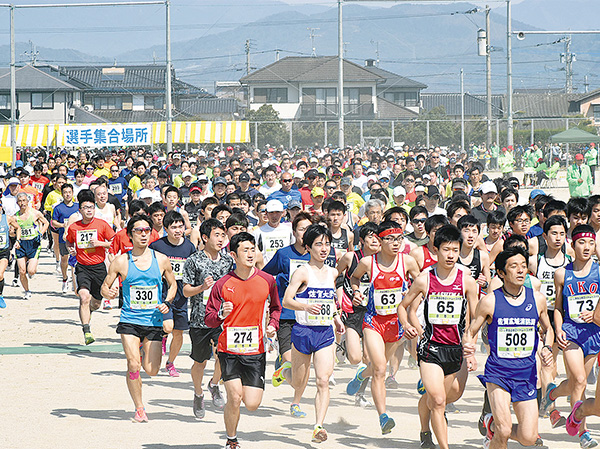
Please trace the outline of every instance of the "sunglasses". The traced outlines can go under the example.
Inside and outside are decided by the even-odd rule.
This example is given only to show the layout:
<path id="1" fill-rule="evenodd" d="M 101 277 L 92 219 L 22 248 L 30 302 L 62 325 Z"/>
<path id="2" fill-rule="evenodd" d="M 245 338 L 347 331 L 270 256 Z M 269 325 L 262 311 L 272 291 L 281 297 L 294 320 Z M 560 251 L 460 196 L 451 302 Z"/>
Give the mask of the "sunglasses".
<path id="1" fill-rule="evenodd" d="M 421 218 L 423 219 L 416 219 L 410 220 L 413 222 L 411 223 L 420 224 L 424 224 L 426 222 L 426 218 Z"/>
<path id="2" fill-rule="evenodd" d="M 265 213 L 267 212 L 266 208 L 264 209 L 259 209 L 258 212 L 261 213 Z"/>
<path id="3" fill-rule="evenodd" d="M 282 179 L 282 182 L 289 183 L 287 182 L 291 182 L 294 180 L 292 179 Z"/>
<path id="4" fill-rule="evenodd" d="M 150 228 L 152 227 L 137 227 L 132 229 L 133 232 L 138 235 L 145 234 L 150 234 L 152 229 Z"/>

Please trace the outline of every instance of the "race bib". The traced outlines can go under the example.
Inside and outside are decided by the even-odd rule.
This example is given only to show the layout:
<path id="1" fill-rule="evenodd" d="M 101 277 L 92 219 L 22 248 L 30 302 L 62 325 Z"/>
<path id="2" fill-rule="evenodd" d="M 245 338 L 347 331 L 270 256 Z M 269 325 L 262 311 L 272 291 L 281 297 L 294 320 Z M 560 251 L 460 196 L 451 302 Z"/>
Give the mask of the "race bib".
<path id="1" fill-rule="evenodd" d="M 227 350 L 232 353 L 243 354 L 253 352 L 257 352 L 259 348 L 259 337 L 258 326 L 254 326 L 250 327 L 227 327 Z"/>
<path id="2" fill-rule="evenodd" d="M 501 358 L 526 358 L 532 355 L 536 336 L 536 330 L 534 326 L 514 327 L 506 327 L 500 326 L 497 328 L 498 334 L 497 355 Z"/>
<path id="3" fill-rule="evenodd" d="M 134 310 L 142 310 L 153 309 L 158 306 L 158 285 L 152 286 L 130 286 L 130 308 Z"/>
<path id="4" fill-rule="evenodd" d="M 109 189 L 112 194 L 116 196 L 119 195 L 121 195 L 123 191 L 122 184 L 120 183 L 117 183 L 113 184 L 109 184 Z"/>
<path id="5" fill-rule="evenodd" d="M 455 295 L 449 296 L 437 294 L 431 294 L 428 299 L 428 319 L 431 324 L 442 325 L 454 325 L 458 324 L 460 320 L 463 302 L 463 298 Z"/>
<path id="6" fill-rule="evenodd" d="M 600 295 L 596 294 L 586 294 L 584 295 L 569 296 L 568 300 L 569 316 L 571 320 L 577 323 L 584 323 L 585 321 L 580 318 L 580 314 L 584 312 L 593 312 L 597 305 Z"/>
<path id="7" fill-rule="evenodd" d="M 308 298 L 308 305 L 319 304 L 322 306 L 318 315 L 307 314 L 307 320 L 309 326 L 327 326 L 333 324 L 333 315 L 336 309 L 333 299 L 315 298 Z"/>
<path id="8" fill-rule="evenodd" d="M 289 264 L 289 278 L 291 279 L 292 275 L 298 268 L 307 264 L 308 264 L 308 260 L 307 260 L 290 259 Z"/>
<path id="9" fill-rule="evenodd" d="M 39 182 L 33 182 L 32 185 L 37 191 L 41 193 L 42 192 L 44 188 L 44 184 Z"/>
<path id="10" fill-rule="evenodd" d="M 276 252 L 277 250 L 286 246 L 286 239 L 283 235 L 277 236 L 271 236 L 263 234 L 263 238 L 266 252 Z"/>
<path id="11" fill-rule="evenodd" d="M 8 238 L 8 234 L 4 232 L 0 232 L 0 248 L 5 248 L 3 247 L 7 246 Z"/>
<path id="12" fill-rule="evenodd" d="M 203 297 L 202 299 L 205 306 L 206 307 L 209 298 L 212 290 L 212 285 L 211 287 L 203 292 Z"/>
<path id="13" fill-rule="evenodd" d="M 76 239 L 77 247 L 81 249 L 85 249 L 92 248 L 92 241 L 97 240 L 98 236 L 98 231 L 95 229 L 89 229 L 87 230 L 78 230 L 77 232 Z"/>
<path id="14" fill-rule="evenodd" d="M 182 280 L 183 274 L 183 265 L 184 267 L 185 260 L 180 259 L 176 258 L 169 258 L 172 268 L 173 273 L 176 280 Z"/>
<path id="15" fill-rule="evenodd" d="M 359 285 L 359 290 L 363 295 L 363 299 L 361 303 L 362 307 L 366 307 L 368 302 L 368 297 L 370 286 L 371 284 L 367 282 L 361 282 Z"/>
<path id="16" fill-rule="evenodd" d="M 24 240 L 31 240 L 37 236 L 37 229 L 33 226 L 29 227 L 23 228 L 21 230 L 21 239 Z"/>
<path id="17" fill-rule="evenodd" d="M 402 289 L 400 288 L 392 289 L 374 290 L 373 296 L 376 313 L 379 315 L 391 315 L 397 313 L 397 308 L 402 300 Z"/>
<path id="18" fill-rule="evenodd" d="M 541 291 L 545 296 L 547 300 L 547 306 L 548 310 L 555 310 L 555 286 L 553 281 L 541 280 Z"/>

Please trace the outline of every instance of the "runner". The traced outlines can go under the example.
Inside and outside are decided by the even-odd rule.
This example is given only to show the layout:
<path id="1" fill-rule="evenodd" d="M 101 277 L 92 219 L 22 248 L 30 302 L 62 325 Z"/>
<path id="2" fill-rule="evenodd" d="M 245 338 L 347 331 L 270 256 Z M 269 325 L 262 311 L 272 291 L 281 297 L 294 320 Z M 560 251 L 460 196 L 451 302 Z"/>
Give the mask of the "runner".
<path id="1" fill-rule="evenodd" d="M 542 294 L 524 286 L 529 254 L 521 249 L 512 247 L 501 252 L 496 259 L 496 268 L 503 281 L 503 287 L 496 290 L 485 296 L 477 307 L 470 325 L 465 334 L 463 343 L 465 356 L 468 360 L 469 370 L 473 371 L 477 366 L 474 358 L 477 334 L 482 325 L 487 321 L 490 352 L 485 367 L 485 374 L 479 378 L 486 387 L 492 412 L 487 414 L 484 421 L 487 432 L 483 448 L 507 448 L 508 439 L 516 440 L 524 446 L 537 445 L 538 435 L 538 426 L 536 392 L 537 375 L 536 368 L 536 352 L 538 344 L 537 328 L 539 323 L 541 335 L 542 349 L 541 353 L 543 364 L 549 367 L 552 363 L 552 350 L 550 344 L 553 340 L 554 335 L 549 321 L 545 298 Z M 513 426 L 510 412 L 511 403 L 517 418 L 517 424 Z"/>
<path id="2" fill-rule="evenodd" d="M 170 211 L 165 216 L 163 223 L 167 232 L 167 236 L 151 243 L 150 248 L 166 256 L 171 264 L 173 274 L 177 284 L 177 292 L 168 313 L 163 316 L 163 329 L 165 333 L 173 335 L 165 368 L 170 376 L 179 378 L 180 372 L 174 367 L 174 362 L 183 344 L 183 332 L 189 328 L 188 315 L 188 300 L 183 293 L 183 268 L 186 260 L 196 251 L 196 247 L 183 235 L 185 225 L 182 215 L 175 211 Z M 162 342 L 163 356 L 166 352 L 167 335 L 164 335 Z"/>
<path id="3" fill-rule="evenodd" d="M 382 248 L 379 253 L 362 259 L 352 274 L 353 302 L 365 302 L 365 296 L 360 289 L 361 278 L 366 274 L 371 282 L 366 303 L 366 310 L 362 327 L 363 331 L 364 344 L 369 362 L 369 366 L 359 366 L 354 377 L 348 385 L 346 391 L 350 395 L 355 395 L 359 390 L 362 382 L 368 377 L 372 377 L 371 389 L 373 398 L 378 414 L 382 434 L 390 433 L 395 424 L 394 420 L 386 414 L 386 401 L 385 378 L 388 359 L 396 350 L 399 340 L 403 337 L 404 330 L 399 323 L 396 311 L 407 288 L 409 274 L 414 279 L 419 275 L 419 269 L 413 257 L 399 253 L 403 238 L 400 224 L 390 221 L 379 224 L 377 234 Z"/>
<path id="4" fill-rule="evenodd" d="M 281 223 L 281 219 L 284 214 L 283 204 L 278 200 L 271 200 L 266 203 L 266 213 L 268 221 L 257 229 L 254 234 L 257 244 L 257 248 L 262 252 L 265 263 L 269 262 L 278 249 L 291 245 L 292 240 L 292 230 L 289 223 Z"/>
<path id="5" fill-rule="evenodd" d="M 449 448 L 447 425 L 444 413 L 447 404 L 455 402 L 462 396 L 467 378 L 467 367 L 462 354 L 462 338 L 470 318 L 470 311 L 474 311 L 478 300 L 478 284 L 470 277 L 470 272 L 459 265 L 457 266 L 462 238 L 460 231 L 452 225 L 445 225 L 436 231 L 433 240 L 438 262 L 420 275 L 414 282 L 398 308 L 398 317 L 407 334 L 407 338 L 419 337 L 418 358 L 422 382 L 426 392 L 419 401 L 419 414 L 421 421 L 421 447 L 432 447 L 429 418 L 439 446 L 443 449 Z M 416 314 L 421 295 L 424 303 L 423 317 L 425 324 L 424 328 Z"/>
<path id="6" fill-rule="evenodd" d="M 82 219 L 69 226 L 65 237 L 70 253 L 76 256 L 77 262 L 75 269 L 77 294 L 80 298 L 79 315 L 86 345 L 92 344 L 95 340 L 90 328 L 91 313 L 99 308 L 102 300 L 101 287 L 107 273 L 105 262 L 106 250 L 115 234 L 112 228 L 103 220 L 94 217 L 96 208 L 94 193 L 89 190 L 82 190 L 78 196 L 79 209 Z"/>
<path id="7" fill-rule="evenodd" d="M 5 284 L 4 277 L 5 271 L 11 258 L 11 247 L 9 218 L 2 207 L 2 203 L 0 199 L 0 308 L 6 308 L 6 303 L 4 299 L 4 288 Z"/>
<path id="8" fill-rule="evenodd" d="M 190 256 L 184 263 L 182 280 L 183 284 L 183 295 L 189 298 L 191 306 L 190 321 L 190 335 L 192 347 L 190 356 L 194 362 L 191 371 L 194 388 L 193 413 L 196 418 L 201 419 L 205 417 L 205 407 L 202 383 L 205 367 L 213 352 L 213 345 L 217 344 L 221 329 L 210 328 L 205 321 L 205 309 L 213 286 L 216 281 L 222 278 L 233 269 L 233 256 L 221 252 L 226 238 L 224 225 L 216 219 L 207 219 L 200 225 L 200 231 L 204 247 Z M 221 366 L 216 357 L 213 375 L 207 386 L 211 394 L 213 406 L 219 410 L 223 409 L 224 403 L 218 384 L 221 374 Z"/>
<path id="9" fill-rule="evenodd" d="M 206 309 L 206 324 L 215 328 L 222 326 L 223 330 L 218 340 L 218 355 L 222 370 L 222 376 L 227 393 L 227 400 L 224 416 L 227 439 L 225 447 L 229 449 L 239 448 L 237 437 L 237 427 L 239 422 L 241 401 L 243 401 L 248 411 L 255 411 L 261 403 L 264 389 L 266 361 L 265 346 L 266 337 L 273 338 L 276 333 L 281 307 L 277 298 L 277 287 L 273 277 L 255 268 L 254 263 L 256 248 L 254 238 L 250 233 L 240 233 L 233 237 L 230 244 L 231 253 L 236 265 L 235 270 L 219 279 L 212 288 Z"/>
<path id="10" fill-rule="evenodd" d="M 31 299 L 32 294 L 29 288 L 29 282 L 28 277 L 33 278 L 37 271 L 41 246 L 41 237 L 46 231 L 49 224 L 40 211 L 31 208 L 27 193 L 22 192 L 17 195 L 17 203 L 19 210 L 14 217 L 10 217 L 9 223 L 16 232 L 16 241 L 15 246 L 17 262 L 19 270 L 19 278 L 25 292 L 24 299 Z"/>
<path id="11" fill-rule="evenodd" d="M 168 258 L 148 248 L 152 228 L 150 218 L 144 215 L 134 215 L 127 225 L 127 232 L 133 244 L 131 252 L 117 256 L 110 266 L 101 288 L 101 295 L 114 300 L 118 294 L 118 286 L 111 287 L 119 276 L 123 281 L 123 294 L 124 300 L 116 332 L 120 335 L 127 362 L 127 385 L 136 409 L 132 422 L 148 422 L 142 398 L 142 381 L 140 375 L 141 367 L 150 376 L 155 376 L 159 372 L 161 361 L 162 317 L 172 308 L 172 302 L 176 294 L 177 287 Z M 169 288 L 163 297 L 163 276 Z M 90 206 L 90 211 L 94 211 L 88 198 L 85 205 Z M 104 222 L 93 218 L 93 222 Z M 87 215 L 92 212 L 82 212 Z M 141 348 L 144 354 L 142 359 Z"/>
<path id="12" fill-rule="evenodd" d="M 70 184 L 63 184 L 61 189 L 62 197 L 62 202 L 56 205 L 52 211 L 52 224 L 54 228 L 58 230 L 57 239 L 59 247 L 60 258 L 60 266 L 62 277 L 62 293 L 68 293 L 69 289 L 68 276 L 68 269 L 69 251 L 64 238 L 65 231 L 70 216 L 78 212 L 79 206 L 74 202 L 73 193 L 73 186 Z"/>
<path id="13" fill-rule="evenodd" d="M 458 262 L 470 270 L 472 278 L 478 282 L 480 293 L 487 290 L 491 279 L 489 263 L 489 257 L 487 253 L 475 248 L 480 235 L 480 225 L 476 218 L 471 215 L 466 215 L 458 220 L 458 228 L 461 232 L 462 240 Z"/>
<path id="14" fill-rule="evenodd" d="M 416 261 L 420 270 L 424 270 L 437 262 L 437 258 L 434 243 L 435 235 L 438 229 L 445 225 L 449 224 L 448 219 L 442 215 L 434 215 L 425 219 L 425 228 L 428 239 L 426 243 L 411 250 L 410 254 Z"/>

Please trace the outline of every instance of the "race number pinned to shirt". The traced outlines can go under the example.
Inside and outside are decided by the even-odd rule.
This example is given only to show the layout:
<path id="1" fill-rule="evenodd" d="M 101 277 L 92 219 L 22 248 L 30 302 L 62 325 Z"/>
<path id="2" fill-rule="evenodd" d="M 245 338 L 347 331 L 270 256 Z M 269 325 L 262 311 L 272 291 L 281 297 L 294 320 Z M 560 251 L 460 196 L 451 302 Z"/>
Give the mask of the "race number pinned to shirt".
<path id="1" fill-rule="evenodd" d="M 109 190 L 113 195 L 118 196 L 116 195 L 121 195 L 123 191 L 123 188 L 121 183 L 117 183 L 113 184 L 109 184 Z"/>
<path id="2" fill-rule="evenodd" d="M 336 309 L 336 307 L 332 297 L 330 298 L 308 298 L 308 305 L 320 304 L 320 309 L 319 314 L 315 315 L 311 314 L 307 314 L 307 320 L 309 326 L 330 326 L 333 322 L 333 315 Z"/>
<path id="3" fill-rule="evenodd" d="M 555 286 L 553 280 L 541 279 L 540 278 L 541 284 L 540 288 L 542 295 L 543 293 L 547 300 L 547 306 L 548 310 L 555 310 Z"/>
<path id="4" fill-rule="evenodd" d="M 257 352 L 259 348 L 259 337 L 258 326 L 252 326 L 248 327 L 227 327 L 227 351 L 234 353 L 241 354 Z"/>
<path id="5" fill-rule="evenodd" d="M 455 325 L 459 323 L 462 311 L 463 299 L 461 296 L 453 294 L 446 295 L 437 293 L 429 295 L 428 302 L 428 319 L 431 324 L 440 325 Z"/>
<path id="6" fill-rule="evenodd" d="M 5 229 L 4 231 L 0 230 L 0 248 L 4 248 L 7 246 L 8 238 L 8 233 Z"/>
<path id="7" fill-rule="evenodd" d="M 581 313 L 586 312 L 593 312 L 596 308 L 600 295 L 596 294 L 586 294 L 582 295 L 576 295 L 568 297 L 568 301 L 569 315 L 571 320 L 577 323 L 586 323 L 580 316 Z"/>
<path id="8" fill-rule="evenodd" d="M 179 258 L 169 257 L 169 258 L 172 268 L 173 273 L 176 280 L 182 280 L 183 276 L 183 268 L 185 261 L 185 260 Z"/>
<path id="9" fill-rule="evenodd" d="M 289 264 L 289 278 L 291 279 L 292 276 L 295 271 L 302 266 L 306 265 L 308 264 L 308 260 L 293 259 L 290 259 Z"/>
<path id="10" fill-rule="evenodd" d="M 528 358 L 533 352 L 534 344 L 536 336 L 536 330 L 534 326 L 514 327 L 498 326 L 498 336 L 497 353 L 499 358 Z"/>
<path id="11" fill-rule="evenodd" d="M 366 307 L 368 303 L 368 298 L 370 286 L 371 284 L 368 282 L 360 282 L 359 286 L 359 290 L 363 295 L 363 299 L 361 303 L 362 307 Z"/>
<path id="12" fill-rule="evenodd" d="M 37 237 L 37 228 L 34 226 L 27 226 L 29 227 L 25 227 L 21 228 L 21 239 L 24 240 L 31 240 Z"/>
<path id="13" fill-rule="evenodd" d="M 282 248 L 289 245 L 289 235 L 278 233 L 269 233 L 267 234 L 263 234 L 264 248 L 267 253 L 273 253 Z"/>
<path id="14" fill-rule="evenodd" d="M 39 192 L 42 193 L 44 188 L 45 184 L 40 182 L 32 182 L 32 186 Z"/>
<path id="15" fill-rule="evenodd" d="M 95 229 L 88 229 L 86 230 L 77 230 L 76 241 L 78 248 L 83 249 L 87 249 L 94 247 L 92 241 L 98 239 L 98 231 Z"/>
<path id="16" fill-rule="evenodd" d="M 374 290 L 373 295 L 375 310 L 378 315 L 389 315 L 397 313 L 397 308 L 402 300 L 402 288 L 396 288 L 394 289 L 382 289 Z"/>
<path id="17" fill-rule="evenodd" d="M 158 285 L 152 286 L 130 286 L 130 308 L 133 310 L 142 310 L 153 309 L 158 306 Z"/>
<path id="18" fill-rule="evenodd" d="M 205 307 L 206 307 L 209 298 L 212 290 L 212 286 L 205 291 L 204 290 L 202 299 Z"/>

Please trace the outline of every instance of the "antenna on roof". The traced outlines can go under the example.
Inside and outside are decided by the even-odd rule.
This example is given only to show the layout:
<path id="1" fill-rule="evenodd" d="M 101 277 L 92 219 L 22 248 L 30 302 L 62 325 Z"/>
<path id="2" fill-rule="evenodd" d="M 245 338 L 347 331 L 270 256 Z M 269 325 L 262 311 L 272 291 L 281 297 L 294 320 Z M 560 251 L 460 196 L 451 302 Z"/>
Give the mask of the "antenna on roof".
<path id="1" fill-rule="evenodd" d="M 117 65 L 117 60 L 118 59 L 114 58 L 113 67 L 116 67 Z"/>
<path id="2" fill-rule="evenodd" d="M 310 32 L 311 47 L 312 49 L 311 57 L 316 57 L 316 53 L 315 40 L 316 37 L 320 37 L 320 35 L 315 35 L 314 33 L 315 31 L 321 29 L 319 28 L 307 28 Z"/>
<path id="3" fill-rule="evenodd" d="M 379 45 L 379 41 L 377 41 L 371 40 L 370 42 L 371 44 L 376 46 L 376 52 L 375 50 L 376 55 L 376 59 L 375 64 L 376 62 L 376 67 L 379 67 L 380 60 Z"/>
<path id="4" fill-rule="evenodd" d="M 29 63 L 34 66 L 35 66 L 37 61 L 37 57 L 39 53 L 35 44 L 30 40 L 29 39 L 30 51 L 26 51 L 22 54 L 28 57 L 29 59 Z"/>
<path id="5" fill-rule="evenodd" d="M 156 53 L 157 52 L 153 51 L 153 64 L 156 65 L 157 59 Z"/>

